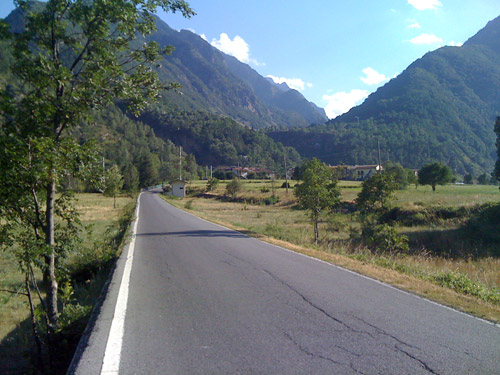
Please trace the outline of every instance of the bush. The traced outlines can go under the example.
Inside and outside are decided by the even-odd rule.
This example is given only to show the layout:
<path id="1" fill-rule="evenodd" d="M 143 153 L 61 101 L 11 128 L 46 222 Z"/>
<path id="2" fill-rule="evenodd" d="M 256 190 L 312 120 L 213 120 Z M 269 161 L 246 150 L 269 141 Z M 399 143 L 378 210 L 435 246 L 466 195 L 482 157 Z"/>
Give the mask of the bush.
<path id="1" fill-rule="evenodd" d="M 273 205 L 279 202 L 279 198 L 276 196 L 272 196 L 265 199 L 264 202 L 267 205 Z"/>
<path id="2" fill-rule="evenodd" d="M 206 187 L 206 191 L 215 191 L 219 184 L 219 179 L 216 178 L 212 178 L 208 180 Z"/>
<path id="3" fill-rule="evenodd" d="M 386 173 L 378 173 L 365 180 L 362 184 L 362 189 L 355 200 L 357 208 L 364 214 L 372 213 L 376 212 L 381 213 L 385 211 L 392 196 L 397 187 L 393 175 Z"/>
<path id="4" fill-rule="evenodd" d="M 401 253 L 405 253 L 409 252 L 408 237 L 400 234 L 392 227 L 386 224 L 381 225 L 365 225 L 362 229 L 362 238 L 366 245 L 373 250 L 378 252 Z"/>
<path id="5" fill-rule="evenodd" d="M 262 194 L 263 193 L 268 193 L 270 190 L 268 186 L 267 185 L 263 185 L 265 186 L 262 186 L 260 190 Z"/>
<path id="6" fill-rule="evenodd" d="M 233 199 L 235 199 L 238 192 L 239 193 L 242 189 L 242 184 L 240 180 L 236 178 L 237 179 L 232 179 L 226 186 L 226 195 L 230 196 Z"/>

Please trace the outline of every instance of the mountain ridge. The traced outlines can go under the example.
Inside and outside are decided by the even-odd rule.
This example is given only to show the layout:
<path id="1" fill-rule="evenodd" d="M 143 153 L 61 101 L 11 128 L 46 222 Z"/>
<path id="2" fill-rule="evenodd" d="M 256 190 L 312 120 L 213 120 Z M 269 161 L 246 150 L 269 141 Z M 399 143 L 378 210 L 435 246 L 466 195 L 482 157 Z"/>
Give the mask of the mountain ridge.
<path id="1" fill-rule="evenodd" d="M 377 141 L 381 144 L 387 159 L 415 168 L 421 167 L 424 163 L 437 160 L 448 164 L 459 174 L 471 173 L 475 175 L 492 170 L 495 159 L 493 125 L 500 110 L 500 67 L 497 62 L 500 56 L 500 16 L 489 23 L 460 47 L 442 47 L 426 54 L 412 63 L 398 76 L 376 90 L 360 105 L 323 125 L 313 126 L 302 132 L 288 133 L 288 138 L 280 132 L 269 133 L 273 138 L 294 147 L 304 156 L 318 156 L 331 163 L 374 163 L 377 159 Z"/>
<path id="2" fill-rule="evenodd" d="M 157 30 L 150 38 L 162 46 L 172 45 L 175 49 L 172 55 L 162 61 L 162 66 L 156 70 L 162 79 L 179 82 L 182 86 L 182 97 L 176 97 L 175 93 L 165 93 L 165 101 L 175 105 L 181 110 L 205 110 L 212 113 L 230 117 L 245 125 L 256 129 L 274 126 L 295 126 L 304 127 L 314 123 L 321 123 L 327 120 L 324 110 L 309 102 L 297 91 L 284 91 L 277 88 L 249 66 L 215 48 L 197 34 L 187 30 L 175 31 L 157 16 Z M 287 105 L 292 98 L 294 102 L 293 106 Z"/>

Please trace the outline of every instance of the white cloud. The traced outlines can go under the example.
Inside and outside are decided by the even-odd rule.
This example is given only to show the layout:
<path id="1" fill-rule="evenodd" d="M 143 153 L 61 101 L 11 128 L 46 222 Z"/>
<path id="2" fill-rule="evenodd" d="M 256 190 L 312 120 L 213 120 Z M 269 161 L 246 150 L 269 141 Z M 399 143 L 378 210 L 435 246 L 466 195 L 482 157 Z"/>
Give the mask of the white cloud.
<path id="1" fill-rule="evenodd" d="M 426 45 L 443 43 L 443 40 L 435 35 L 422 33 L 422 34 L 414 38 L 409 40 L 410 43 L 418 45 Z"/>
<path id="2" fill-rule="evenodd" d="M 310 88 L 313 86 L 312 83 L 307 83 L 302 80 L 303 79 L 297 78 L 293 78 L 277 77 L 270 75 L 266 76 L 270 78 L 277 84 L 285 83 L 291 88 L 300 91 L 304 91 L 306 87 Z"/>
<path id="3" fill-rule="evenodd" d="M 366 84 L 369 85 L 376 85 L 381 83 L 387 80 L 388 78 L 383 74 L 379 73 L 372 68 L 368 67 L 362 70 L 362 72 L 367 76 L 359 78 Z"/>
<path id="4" fill-rule="evenodd" d="M 221 33 L 219 39 L 212 39 L 211 45 L 225 53 L 233 56 L 242 62 L 247 63 L 251 63 L 255 65 L 265 65 L 250 57 L 250 49 L 248 43 L 241 37 L 237 35 L 232 39 L 225 33 Z"/>
<path id="5" fill-rule="evenodd" d="M 332 95 L 323 95 L 323 100 L 327 103 L 325 107 L 326 114 L 330 118 L 334 118 L 348 111 L 356 105 L 361 104 L 362 101 L 368 97 L 369 92 L 366 90 L 361 90 L 355 89 L 348 92 L 338 92 Z"/>
<path id="6" fill-rule="evenodd" d="M 421 29 L 421 25 L 418 22 L 414 21 L 409 25 L 408 24 L 408 28 L 413 29 Z"/>
<path id="7" fill-rule="evenodd" d="M 200 37 L 206 41 L 208 42 L 208 40 L 205 34 L 201 34 Z"/>
<path id="8" fill-rule="evenodd" d="M 412 5 L 414 7 L 418 10 L 435 10 L 439 7 L 443 5 L 442 4 L 439 0 L 408 0 L 408 4 Z"/>
<path id="9" fill-rule="evenodd" d="M 451 46 L 461 47 L 463 44 L 463 42 L 459 42 L 451 41 L 446 45 Z"/>

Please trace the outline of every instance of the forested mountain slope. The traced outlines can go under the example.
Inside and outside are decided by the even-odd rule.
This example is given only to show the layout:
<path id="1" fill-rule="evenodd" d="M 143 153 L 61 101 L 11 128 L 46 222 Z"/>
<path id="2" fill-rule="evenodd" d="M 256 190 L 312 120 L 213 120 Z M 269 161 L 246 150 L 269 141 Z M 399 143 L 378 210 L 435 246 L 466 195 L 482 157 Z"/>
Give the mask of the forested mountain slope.
<path id="1" fill-rule="evenodd" d="M 199 36 L 187 30 L 175 31 L 158 18 L 157 23 L 158 30 L 151 37 L 162 46 L 172 45 L 175 49 L 171 56 L 165 59 L 157 70 L 162 80 L 180 82 L 182 95 L 172 92 L 166 93 L 161 103 L 170 108 L 175 107 L 183 111 L 198 110 L 233 118 L 237 122 L 256 129 L 272 126 L 293 126 L 304 127 L 314 123 L 324 123 L 327 119 L 324 111 L 308 101 L 296 90 L 284 91 L 260 75 L 247 65 L 219 51 Z"/>
<path id="2" fill-rule="evenodd" d="M 106 164 L 116 164 L 120 167 L 125 179 L 126 185 L 130 183 L 146 186 L 176 177 L 178 173 L 179 146 L 184 147 L 183 164 L 183 177 L 194 178 L 202 172 L 196 161 L 197 157 L 205 165 L 235 165 L 239 162 L 243 165 L 259 166 L 273 169 L 282 167 L 283 156 L 287 153 L 292 161 L 298 161 L 300 157 L 296 151 L 278 144 L 262 132 L 255 131 L 230 118 L 219 113 L 211 115 L 209 106 L 205 108 L 195 94 L 192 99 L 185 93 L 190 93 L 189 86 L 200 84 L 198 80 L 192 77 L 191 81 L 187 82 L 188 88 L 182 88 L 180 92 L 166 92 L 163 98 L 148 109 L 139 119 L 125 115 L 125 108 L 121 105 L 109 107 L 103 112 L 93 114 L 91 121 L 81 125 L 71 134 L 82 142 L 94 140 L 105 158 Z M 14 88 L 18 85 L 10 71 L 12 61 L 12 53 L 7 42 L 0 42 L 0 90 Z M 237 86 L 233 85 L 225 86 L 221 91 L 229 90 L 228 96 L 235 101 L 234 94 L 240 90 L 247 93 L 250 101 L 254 101 L 256 106 L 260 105 L 258 100 L 247 85 L 240 81 Z M 165 83 L 182 81 L 186 76 L 182 70 L 159 68 L 159 74 Z M 19 10 L 14 10 L 6 19 L 12 30 L 23 30 L 23 19 Z M 226 82 L 228 77 L 201 74 L 203 66 L 194 64 L 200 71 L 200 78 Z M 223 61 L 223 55 L 204 41 L 200 45 L 210 54 Z M 198 54 L 197 50 L 185 44 L 186 54 Z M 186 99 L 194 101 L 186 111 L 178 109 L 186 106 Z M 167 57 L 164 65 L 175 66 L 168 60 L 177 58 Z M 159 24 L 178 36 L 182 34 L 173 31 L 164 24 Z M 189 32 L 188 38 L 202 39 Z M 262 111 L 267 114 L 269 110 L 262 105 Z M 173 41 L 167 38 L 163 42 L 168 44 Z M 34 6 L 44 6 L 44 3 L 34 3 Z M 213 100 L 224 102 L 219 97 Z M 211 73 L 212 67 L 206 67 Z M 267 126 L 264 121 L 261 126 Z"/>
<path id="3" fill-rule="evenodd" d="M 290 166 L 297 165 L 300 161 L 300 156 L 296 150 L 290 147 L 286 147 L 267 136 L 262 130 L 256 131 L 237 123 L 233 119 L 210 114 L 205 112 L 187 111 L 171 111 L 163 113 L 159 111 L 149 111 L 140 116 L 140 120 L 150 125 L 159 137 L 171 140 L 176 144 L 181 145 L 185 151 L 194 155 L 199 164 L 207 166 L 237 165 L 267 168 L 284 173 L 283 159 L 286 154 Z"/>
<path id="4" fill-rule="evenodd" d="M 438 160 L 446 163 L 461 175 L 467 172 L 477 175 L 483 172 L 491 172 L 495 158 L 493 125 L 496 117 L 500 114 L 500 17 L 494 20 L 461 47 L 444 47 L 429 53 L 413 63 L 400 75 L 369 96 L 364 103 L 324 125 L 310 127 L 306 131 L 278 132 L 269 133 L 274 139 L 296 147 L 303 156 L 316 156 L 333 164 L 341 162 L 352 164 L 357 163 L 375 163 L 377 159 L 377 141 L 380 141 L 383 159 L 397 161 L 408 167 L 417 168 L 426 162 Z"/>

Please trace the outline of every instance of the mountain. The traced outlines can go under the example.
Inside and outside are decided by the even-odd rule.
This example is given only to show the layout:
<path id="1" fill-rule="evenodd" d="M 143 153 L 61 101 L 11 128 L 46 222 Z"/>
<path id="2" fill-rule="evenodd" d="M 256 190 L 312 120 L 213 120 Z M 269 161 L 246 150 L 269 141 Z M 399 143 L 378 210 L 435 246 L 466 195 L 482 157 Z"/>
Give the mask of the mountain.
<path id="1" fill-rule="evenodd" d="M 493 127 L 496 116 L 500 114 L 500 19 L 499 16 L 466 42 L 462 47 L 443 47 L 428 53 L 410 65 L 405 71 L 372 94 L 359 106 L 352 108 L 349 112 L 330 121 L 325 125 L 313 126 L 305 130 L 295 130 L 291 132 L 274 132 L 269 134 L 275 139 L 295 147 L 304 156 L 316 156 L 333 164 L 341 162 L 350 164 L 359 163 L 377 163 L 377 142 L 380 142 L 383 159 L 400 162 L 407 167 L 418 168 L 428 161 L 438 160 L 448 164 L 459 174 L 471 173 L 476 176 L 483 172 L 491 172 L 496 158 L 495 152 Z"/>
<path id="2" fill-rule="evenodd" d="M 231 72 L 251 87 L 258 98 L 268 106 L 281 109 L 299 115 L 305 119 L 308 125 L 324 123 L 328 120 L 324 109 L 318 107 L 313 103 L 307 101 L 297 90 L 291 89 L 286 83 L 276 84 L 271 78 L 265 78 L 260 75 L 248 65 L 242 63 L 234 57 L 228 55 L 224 55 L 226 64 Z"/>
<path id="3" fill-rule="evenodd" d="M 141 115 L 139 121 L 150 124 L 156 135 L 182 146 L 185 151 L 195 156 L 198 163 L 206 166 L 235 165 L 239 164 L 248 166 L 268 168 L 277 171 L 283 171 L 284 167 L 283 162 L 284 155 L 286 155 L 290 165 L 298 165 L 301 159 L 296 150 L 276 142 L 265 134 L 263 130 L 256 131 L 240 124 L 228 117 L 223 117 L 200 111 L 172 111 L 165 113 L 148 111 Z"/>
<path id="4" fill-rule="evenodd" d="M 150 38 L 164 47 L 170 45 L 176 48 L 170 57 L 165 58 L 157 71 L 162 80 L 176 82 L 182 85 L 181 96 L 174 92 L 169 92 L 164 95 L 163 104 L 171 108 L 175 107 L 180 110 L 199 110 L 230 117 L 236 121 L 255 129 L 273 126 L 293 126 L 304 127 L 314 123 L 324 123 L 327 119 L 324 111 L 308 101 L 296 90 L 281 90 L 247 65 L 240 62 L 236 59 L 221 52 L 199 36 L 187 30 L 175 31 L 157 17 L 157 30 Z"/>
<path id="5" fill-rule="evenodd" d="M 177 43 L 177 57 L 169 57 L 157 71 L 164 83 L 182 81 L 186 86 L 180 92 L 169 92 L 158 102 L 154 104 L 139 118 L 127 117 L 121 104 L 109 106 L 106 110 L 94 114 L 89 122 L 81 124 L 71 131 L 71 135 L 82 143 L 92 140 L 96 142 L 108 164 L 115 164 L 119 166 L 127 184 L 146 186 L 178 176 L 179 146 L 184 148 L 183 177 L 194 178 L 205 170 L 197 165 L 240 165 L 258 166 L 278 170 L 282 168 L 284 154 L 293 163 L 299 163 L 300 157 L 294 149 L 278 144 L 261 131 L 255 131 L 232 118 L 225 110 L 241 120 L 248 115 L 248 125 L 260 124 L 264 126 L 276 124 L 272 117 L 276 115 L 258 99 L 249 86 L 231 74 L 224 61 L 224 56 L 203 40 L 190 32 L 175 32 L 163 23 L 159 23 L 159 33 L 155 35 L 163 43 L 167 43 L 165 32 L 170 33 L 180 40 L 184 37 L 197 43 Z M 4 91 L 16 92 L 19 84 L 11 70 L 13 56 L 9 42 L 0 39 L 0 95 Z M 5 20 L 14 32 L 22 32 L 24 27 L 23 15 L 17 8 Z M 253 112 L 246 113 L 239 108 L 230 113 L 232 106 L 230 100 L 243 102 L 269 116 L 263 119 Z M 195 60 L 189 67 L 184 67 L 182 61 L 190 56 Z M 33 6 L 42 10 L 46 3 L 34 2 Z M 288 120 L 292 117 L 283 111 L 283 118 Z M 3 119 L 0 115 L 0 133 Z"/>

